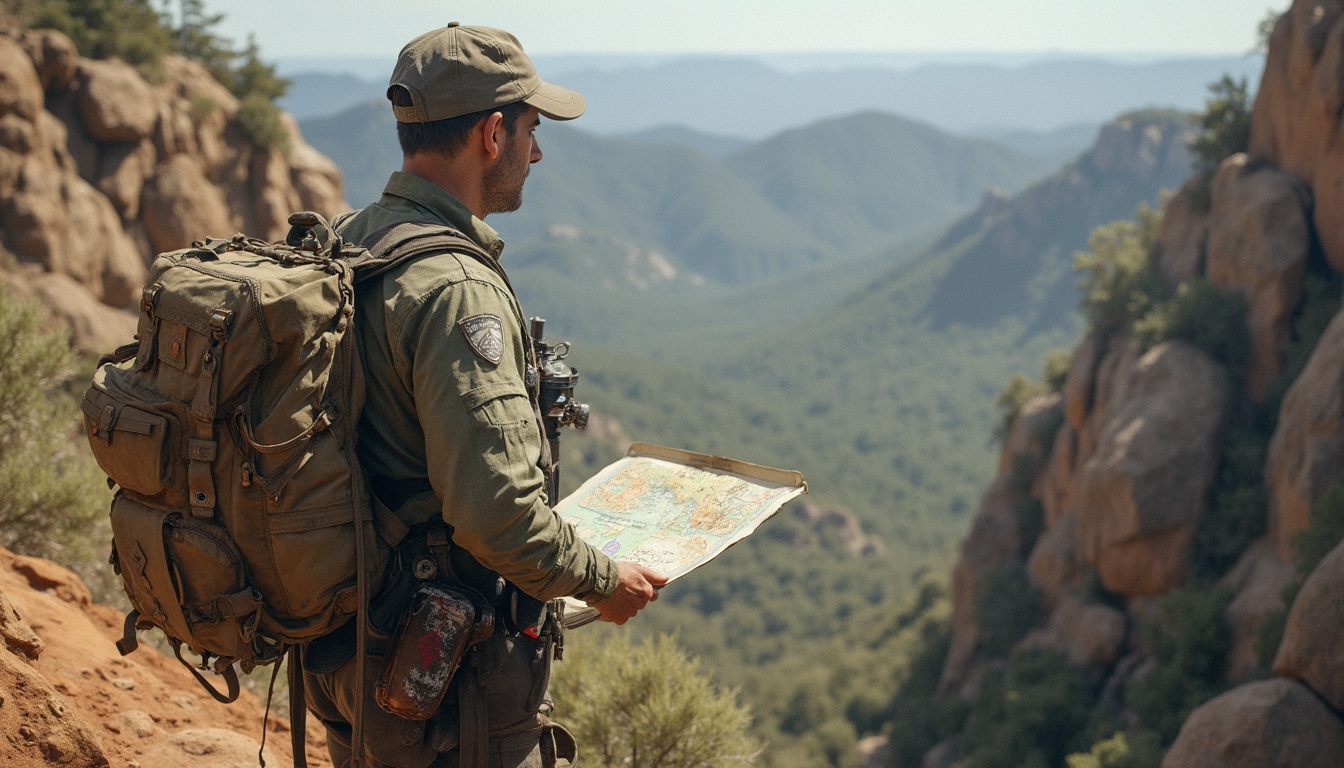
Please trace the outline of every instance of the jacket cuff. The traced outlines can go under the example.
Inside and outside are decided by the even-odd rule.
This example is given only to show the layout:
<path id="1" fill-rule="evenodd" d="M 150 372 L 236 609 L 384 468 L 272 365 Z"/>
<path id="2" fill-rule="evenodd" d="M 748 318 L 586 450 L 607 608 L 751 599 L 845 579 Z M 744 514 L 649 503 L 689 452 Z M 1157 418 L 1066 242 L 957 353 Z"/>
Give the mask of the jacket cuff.
<path id="1" fill-rule="evenodd" d="M 573 592 L 573 597 L 592 605 L 610 598 L 618 585 L 619 577 L 615 561 L 599 550 L 589 546 L 590 556 L 586 575 L 579 590 Z"/>

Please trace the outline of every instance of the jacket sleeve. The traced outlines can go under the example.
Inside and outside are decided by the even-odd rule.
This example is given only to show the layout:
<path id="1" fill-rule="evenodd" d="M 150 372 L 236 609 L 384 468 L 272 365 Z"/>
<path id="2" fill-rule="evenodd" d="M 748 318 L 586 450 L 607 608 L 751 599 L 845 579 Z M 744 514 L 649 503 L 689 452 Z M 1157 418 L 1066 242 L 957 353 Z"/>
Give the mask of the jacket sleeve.
<path id="1" fill-rule="evenodd" d="M 545 600 L 568 595 L 594 603 L 610 596 L 617 585 L 616 566 L 607 556 L 576 536 L 574 528 L 549 507 L 544 495 L 544 474 L 539 465 L 542 438 L 524 382 L 526 362 L 522 333 L 510 294 L 489 279 L 468 276 L 425 296 L 419 311 L 406 318 L 408 326 L 394 331 L 399 346 L 408 359 L 415 407 L 424 434 L 428 476 L 441 502 L 444 519 L 453 526 L 455 543 L 531 596 Z M 462 327 L 463 319 L 496 317 L 502 329 L 503 353 L 497 364 L 473 347 Z"/>

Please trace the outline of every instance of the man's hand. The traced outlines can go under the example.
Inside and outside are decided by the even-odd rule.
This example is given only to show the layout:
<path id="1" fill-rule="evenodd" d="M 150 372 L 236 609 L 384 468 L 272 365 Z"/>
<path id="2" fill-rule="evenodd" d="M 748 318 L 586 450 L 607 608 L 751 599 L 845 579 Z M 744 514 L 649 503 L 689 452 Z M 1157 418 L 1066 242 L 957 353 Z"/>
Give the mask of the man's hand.
<path id="1" fill-rule="evenodd" d="M 601 615 L 602 620 L 622 625 L 650 602 L 658 598 L 657 588 L 666 584 L 668 580 L 666 576 L 653 570 L 629 561 L 617 561 L 618 585 L 610 597 L 592 605 Z"/>

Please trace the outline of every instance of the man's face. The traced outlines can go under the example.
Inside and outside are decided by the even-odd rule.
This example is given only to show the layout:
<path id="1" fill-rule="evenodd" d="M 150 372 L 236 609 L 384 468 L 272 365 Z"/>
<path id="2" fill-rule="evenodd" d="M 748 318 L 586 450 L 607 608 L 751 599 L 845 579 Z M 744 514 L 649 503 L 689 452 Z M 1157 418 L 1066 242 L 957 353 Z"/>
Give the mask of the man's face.
<path id="1" fill-rule="evenodd" d="M 515 211 L 522 205 L 522 191 L 531 164 L 541 160 L 542 155 L 534 135 L 541 118 L 535 108 L 530 107 L 516 120 L 513 131 L 507 131 L 499 156 L 492 165 L 487 168 L 483 178 L 483 208 L 487 214 Z"/>

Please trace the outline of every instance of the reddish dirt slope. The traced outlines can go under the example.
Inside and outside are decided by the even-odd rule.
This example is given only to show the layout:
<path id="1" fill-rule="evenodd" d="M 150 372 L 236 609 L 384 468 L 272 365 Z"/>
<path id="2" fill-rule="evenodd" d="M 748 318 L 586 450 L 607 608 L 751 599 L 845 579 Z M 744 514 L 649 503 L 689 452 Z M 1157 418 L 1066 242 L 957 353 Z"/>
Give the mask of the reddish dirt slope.
<path id="1" fill-rule="evenodd" d="M 0 696 L 0 766 L 19 768 L 54 765 L 129 768 L 239 768 L 256 765 L 262 718 L 262 703 L 246 692 L 232 705 L 221 705 L 210 698 L 179 663 L 148 646 L 123 659 L 114 646 L 125 617 L 115 609 L 91 603 L 88 590 L 73 573 L 48 561 L 18 556 L 0 548 Z M 266 751 L 268 766 L 291 765 L 289 722 L 271 715 Z M 318 729 L 309 728 L 309 764 L 327 767 L 325 746 Z"/>

